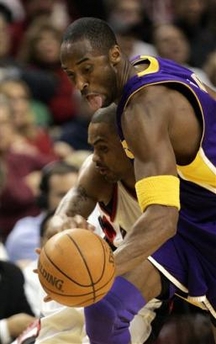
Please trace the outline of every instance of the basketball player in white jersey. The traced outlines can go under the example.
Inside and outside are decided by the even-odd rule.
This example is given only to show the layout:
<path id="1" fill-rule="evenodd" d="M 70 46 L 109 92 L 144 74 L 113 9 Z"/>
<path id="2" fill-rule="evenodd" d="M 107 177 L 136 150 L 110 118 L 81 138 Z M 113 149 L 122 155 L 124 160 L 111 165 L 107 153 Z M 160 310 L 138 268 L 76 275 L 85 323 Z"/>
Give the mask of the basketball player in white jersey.
<path id="1" fill-rule="evenodd" d="M 118 247 L 126 234 L 140 215 L 141 211 L 136 199 L 134 187 L 135 180 L 131 161 L 127 158 L 118 138 L 115 123 L 116 106 L 112 104 L 109 108 L 98 110 L 93 117 L 90 124 L 88 133 L 89 143 L 93 146 L 94 150 L 93 154 L 87 158 L 82 167 L 79 174 L 77 185 L 70 190 L 60 203 L 53 218 L 49 221 L 49 225 L 47 229 L 46 236 L 48 238 L 61 230 L 73 227 L 87 228 L 93 230 L 92 225 L 87 220 L 95 208 L 98 215 L 99 222 L 103 230 L 103 236 L 109 243 L 114 250 Z M 79 309 L 62 306 L 53 301 L 50 302 L 44 302 L 42 311 L 43 317 L 35 330 L 37 334 L 33 334 L 31 344 L 57 344 L 61 341 L 67 343 L 76 338 L 76 344 L 90 343 L 85 333 L 84 318 L 83 309 Z M 151 343 L 161 326 L 161 322 L 157 320 L 157 314 L 163 312 L 167 315 L 169 306 L 167 303 L 163 303 L 159 300 L 154 299 L 142 309 L 132 322 L 130 329 L 133 344 Z M 25 341 L 20 341 L 19 344 L 25 344 Z M 25 334 L 24 338 L 29 337 Z"/>
<path id="2" fill-rule="evenodd" d="M 76 227 L 92 229 L 92 224 L 89 224 L 87 220 L 96 207 L 98 214 L 99 222 L 103 230 L 105 240 L 112 246 L 113 250 L 121 243 L 125 236 L 141 213 L 136 197 L 134 186 L 135 182 L 132 163 L 126 156 L 118 138 L 115 119 L 116 111 L 116 105 L 113 104 L 107 108 L 98 110 L 93 117 L 89 126 L 88 139 L 94 150 L 93 154 L 87 158 L 82 167 L 79 174 L 77 185 L 69 191 L 59 204 L 54 216 L 49 223 L 47 231 L 47 237 L 50 237 L 57 232 L 69 228 Z M 133 344 L 140 344 L 147 343 L 148 337 L 154 337 L 161 325 L 157 320 L 156 314 L 168 309 L 168 304 L 163 303 L 159 300 L 154 299 L 139 312 L 132 323 L 130 328 Z M 44 340 L 44 327 L 49 319 L 45 317 L 41 322 L 42 328 L 36 341 L 36 344 L 49 343 Z M 88 339 L 84 337 L 82 342 L 86 344 Z M 45 308 L 49 307 L 49 303 L 47 303 Z M 152 324 L 154 324 L 154 330 L 152 330 Z M 66 312 L 65 306 L 63 311 Z"/>

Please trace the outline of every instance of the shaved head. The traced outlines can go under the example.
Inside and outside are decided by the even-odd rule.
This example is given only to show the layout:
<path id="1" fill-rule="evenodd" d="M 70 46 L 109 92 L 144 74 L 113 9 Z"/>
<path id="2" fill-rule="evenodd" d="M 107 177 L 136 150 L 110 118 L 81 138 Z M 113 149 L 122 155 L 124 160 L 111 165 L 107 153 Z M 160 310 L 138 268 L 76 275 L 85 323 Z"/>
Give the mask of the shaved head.
<path id="1" fill-rule="evenodd" d="M 84 39 L 88 40 L 93 48 L 101 52 L 106 54 L 113 46 L 117 44 L 115 36 L 112 30 L 106 22 L 98 18 L 88 17 L 83 17 L 70 24 L 67 28 L 63 36 L 63 44 L 68 42 L 73 43 Z"/>

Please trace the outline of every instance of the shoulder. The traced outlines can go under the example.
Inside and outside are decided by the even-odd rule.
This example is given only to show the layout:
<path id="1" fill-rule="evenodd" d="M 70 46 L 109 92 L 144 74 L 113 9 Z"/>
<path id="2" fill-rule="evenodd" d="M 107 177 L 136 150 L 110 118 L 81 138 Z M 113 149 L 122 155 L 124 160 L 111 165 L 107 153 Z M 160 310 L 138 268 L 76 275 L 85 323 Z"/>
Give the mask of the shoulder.
<path id="1" fill-rule="evenodd" d="M 191 107 L 191 103 L 187 97 L 180 91 L 169 86 L 169 84 L 157 84 L 155 85 L 149 85 L 141 89 L 131 97 L 125 108 L 124 113 L 133 113 L 140 112 L 149 117 L 150 115 L 156 117 L 158 121 L 163 120 L 164 116 L 168 119 L 170 114 L 172 118 L 174 114 L 180 111 L 183 107 L 188 110 L 187 107 Z"/>
<path id="2" fill-rule="evenodd" d="M 174 105 L 178 101 L 180 94 L 176 91 L 174 91 L 163 85 L 150 85 L 141 89 L 131 97 L 126 106 L 123 113 L 123 118 L 128 118 L 128 120 L 136 122 L 140 118 L 141 122 L 144 120 L 154 119 L 154 117 L 158 124 L 160 121 L 164 121 L 165 118 L 168 119 L 168 114 L 172 113 L 176 110 Z"/>

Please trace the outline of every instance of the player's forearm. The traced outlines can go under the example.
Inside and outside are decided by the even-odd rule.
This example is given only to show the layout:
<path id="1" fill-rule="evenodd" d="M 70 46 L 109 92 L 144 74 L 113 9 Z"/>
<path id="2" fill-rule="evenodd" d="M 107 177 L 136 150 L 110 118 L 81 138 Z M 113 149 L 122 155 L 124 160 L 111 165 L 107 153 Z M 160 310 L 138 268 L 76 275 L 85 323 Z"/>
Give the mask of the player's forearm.
<path id="1" fill-rule="evenodd" d="M 49 220 L 49 225 L 46 231 L 46 238 L 48 239 L 53 236 L 53 235 L 66 229 L 73 228 L 84 228 L 88 229 L 93 230 L 92 225 L 88 223 L 87 219 L 92 212 L 95 206 L 96 202 L 92 202 L 91 199 L 86 198 L 82 196 L 82 194 L 79 189 L 73 188 L 66 194 L 60 203 L 54 215 L 50 221 Z"/>
<path id="2" fill-rule="evenodd" d="M 55 215 L 63 215 L 67 214 L 70 210 L 71 206 L 71 200 L 73 200 L 74 196 L 74 189 L 70 189 L 62 199 L 59 204 L 55 212 Z"/>
<path id="3" fill-rule="evenodd" d="M 168 207 L 156 205 L 151 205 L 153 206 L 148 207 L 145 213 L 137 220 L 132 229 L 126 236 L 124 240 L 120 246 L 115 252 L 115 258 L 117 269 L 117 274 L 120 275 L 124 274 L 134 268 L 138 265 L 154 252 L 165 242 L 175 234 L 178 217 L 178 212 L 177 208 L 172 207 Z"/>
<path id="4" fill-rule="evenodd" d="M 65 215 L 69 217 L 73 217 L 77 215 L 81 215 L 83 217 L 87 219 L 92 212 L 95 207 L 97 202 L 89 196 L 87 194 L 84 188 L 82 187 L 77 187 L 70 190 L 61 201 L 59 205 L 56 210 L 55 215 Z"/>

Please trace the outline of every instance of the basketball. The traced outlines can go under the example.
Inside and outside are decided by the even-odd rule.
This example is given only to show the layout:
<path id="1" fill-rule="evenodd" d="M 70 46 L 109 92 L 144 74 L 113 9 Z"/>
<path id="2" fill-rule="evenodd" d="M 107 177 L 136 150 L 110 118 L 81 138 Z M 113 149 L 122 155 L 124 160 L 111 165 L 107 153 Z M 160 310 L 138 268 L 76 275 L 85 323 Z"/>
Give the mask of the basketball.
<path id="1" fill-rule="evenodd" d="M 114 281 L 115 275 L 115 268 L 113 252 L 107 243 L 98 235 L 88 230 L 75 228 L 66 230 L 55 235 L 49 239 L 41 250 L 38 261 L 38 274 L 39 280 L 44 290 L 51 299 L 63 305 L 74 307 L 85 307 L 97 302 L 103 298 L 110 289 Z"/>

